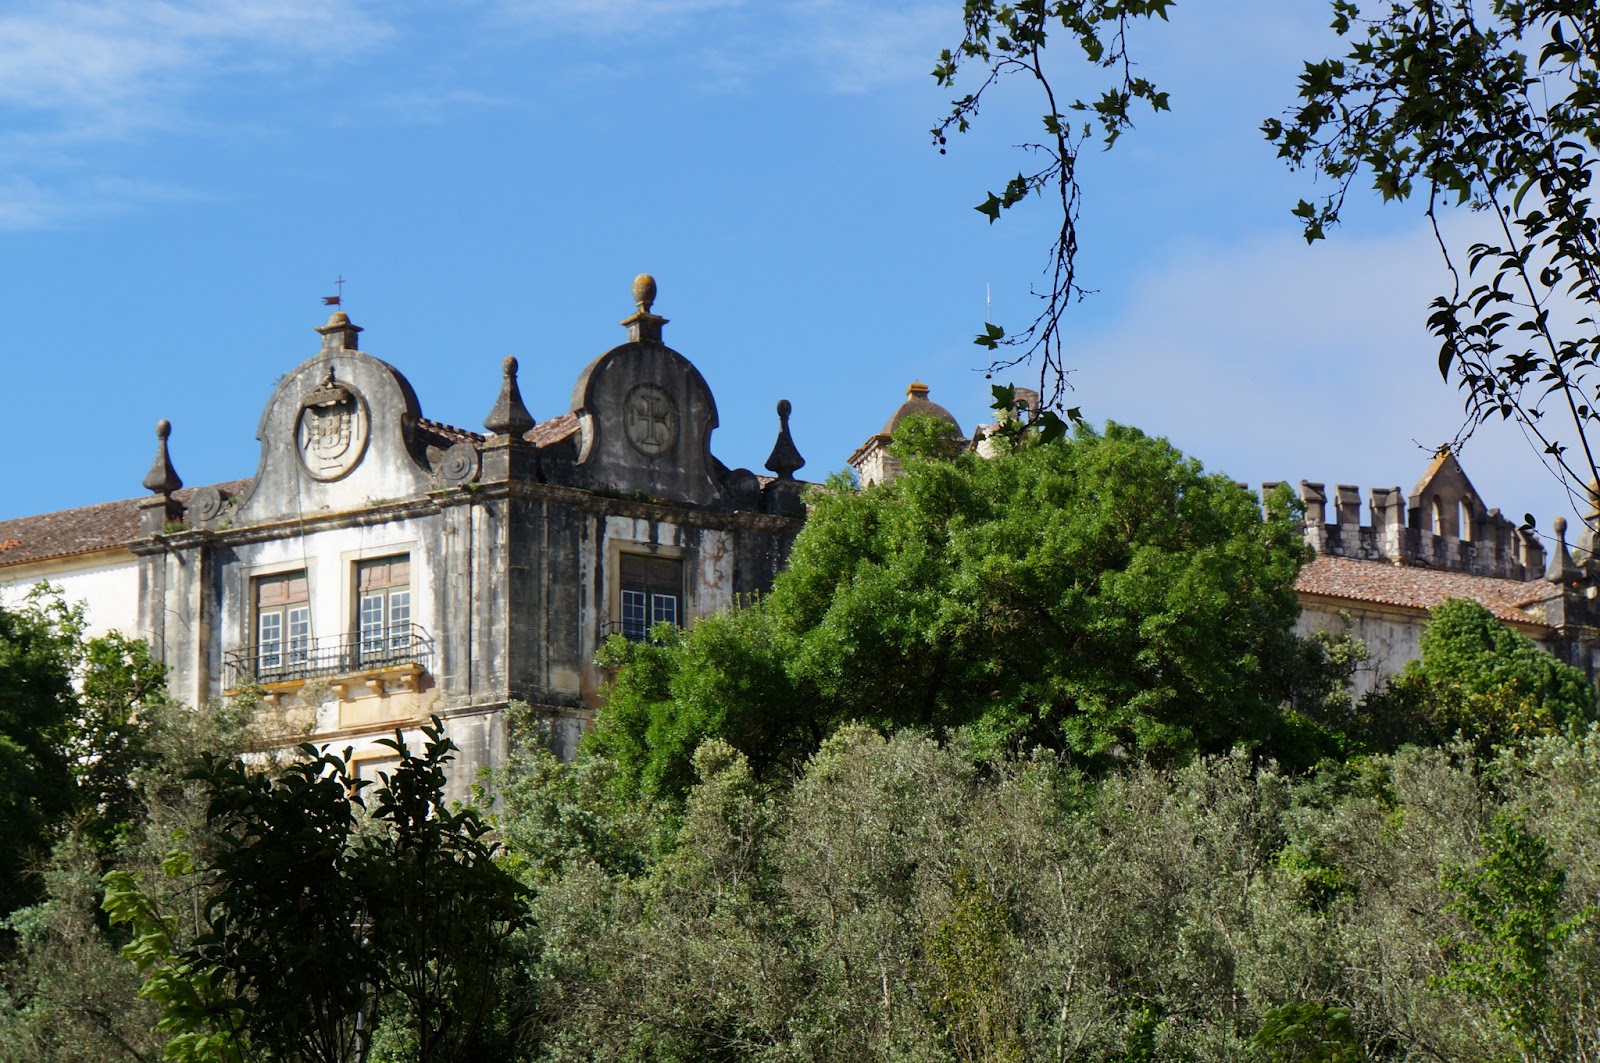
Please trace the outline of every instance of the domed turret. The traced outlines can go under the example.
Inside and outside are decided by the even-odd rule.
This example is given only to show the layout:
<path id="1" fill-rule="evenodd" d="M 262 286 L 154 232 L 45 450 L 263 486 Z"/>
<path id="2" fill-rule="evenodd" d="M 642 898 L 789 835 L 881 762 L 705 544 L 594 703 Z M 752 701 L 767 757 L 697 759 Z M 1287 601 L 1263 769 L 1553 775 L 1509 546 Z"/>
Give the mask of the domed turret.
<path id="1" fill-rule="evenodd" d="M 955 427 L 960 434 L 961 428 L 959 422 L 945 407 L 928 399 L 929 387 L 920 381 L 913 381 L 906 390 L 906 400 L 887 421 L 879 434 L 883 436 L 891 436 L 898 425 L 907 418 L 915 415 L 930 416 L 943 420 Z"/>
<path id="2" fill-rule="evenodd" d="M 889 452 L 888 448 L 897 427 L 908 418 L 914 416 L 929 416 L 945 421 L 955 428 L 958 436 L 965 438 L 960 423 L 944 406 L 929 400 L 929 386 L 919 381 L 915 381 L 907 387 L 905 400 L 884 425 L 879 433 L 871 437 L 850 456 L 849 463 L 855 469 L 863 487 L 892 480 L 901 472 L 900 464 Z"/>

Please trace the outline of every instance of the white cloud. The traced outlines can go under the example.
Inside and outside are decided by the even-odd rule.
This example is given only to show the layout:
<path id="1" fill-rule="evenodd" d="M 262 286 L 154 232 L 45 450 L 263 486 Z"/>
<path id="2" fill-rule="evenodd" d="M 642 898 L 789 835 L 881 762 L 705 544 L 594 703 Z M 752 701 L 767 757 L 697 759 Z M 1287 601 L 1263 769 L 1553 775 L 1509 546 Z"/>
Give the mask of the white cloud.
<path id="1" fill-rule="evenodd" d="M 801 46 L 830 89 L 843 92 L 862 92 L 890 83 L 903 84 L 927 77 L 941 48 L 950 46 L 960 39 L 959 11 L 951 3 L 916 3 L 868 5 L 830 0 L 809 0 L 797 6 L 796 17 L 804 29 L 798 36 Z"/>
<path id="2" fill-rule="evenodd" d="M 21 174 L 0 183 L 0 232 L 54 228 L 84 217 L 115 212 L 136 205 L 189 202 L 204 198 L 190 189 L 157 182 L 138 181 L 109 176 L 90 176 L 68 181 L 53 180 L 46 185 Z"/>
<path id="3" fill-rule="evenodd" d="M 75 217 L 138 203 L 193 197 L 169 186 L 93 171 L 92 152 L 97 145 L 127 141 L 194 123 L 185 110 L 197 91 L 218 79 L 304 69 L 304 61 L 363 51 L 392 32 L 350 0 L 68 0 L 24 3 L 0 15 L 0 114 L 7 118 L 0 136 L 0 160 L 12 173 L 0 190 L 0 230 L 47 227 Z"/>
<path id="4" fill-rule="evenodd" d="M 767 0 L 755 5 L 740 0 L 490 0 L 489 19 L 498 26 L 520 27 L 547 37 L 603 39 L 614 54 L 638 46 L 649 49 L 652 62 L 687 62 L 702 90 L 718 92 L 742 89 L 752 78 L 776 69 L 789 74 L 798 68 L 811 82 L 830 92 L 858 92 L 926 76 L 938 51 L 960 37 L 959 7 L 942 0 Z"/>
<path id="5" fill-rule="evenodd" d="M 154 101 L 224 67 L 257 66 L 334 50 L 360 50 L 389 31 L 348 0 L 215 0 L 209 3 L 136 0 L 82 0 L 78 2 L 34 4 L 0 17 L 0 103 L 28 110 L 95 111 L 142 99 Z"/>
<path id="6" fill-rule="evenodd" d="M 426 123 L 444 120 L 452 113 L 463 108 L 508 107 L 517 105 L 516 101 L 503 96 L 468 89 L 446 88 L 420 89 L 390 94 L 380 100 L 381 106 L 409 121 Z"/>
<path id="7" fill-rule="evenodd" d="M 494 7 L 494 17 L 507 23 L 519 24 L 543 31 L 571 34 L 596 34 L 611 35 L 646 31 L 659 32 L 673 24 L 715 11 L 742 6 L 743 0 L 503 0 Z"/>
<path id="8" fill-rule="evenodd" d="M 1341 233 L 1311 248 L 1288 233 L 1224 246 L 1195 246 L 1146 273 L 1137 283 L 1139 293 L 1068 352 L 1076 394 L 1087 415 L 1149 427 L 1223 472 L 1253 484 L 1280 479 L 1358 484 L 1363 490 L 1386 486 L 1411 487 L 1427 463 L 1429 449 L 1449 439 L 1464 420 L 1460 393 L 1437 373 L 1437 343 L 1425 328 L 1428 302 L 1448 285 L 1431 232 L 1421 225 L 1389 236 L 1360 239 Z M 1513 426 L 1496 422 L 1482 427 L 1463 452 L 1462 463 L 1489 504 L 1518 517 L 1530 509 L 1545 523 L 1556 512 L 1571 513 L 1563 493 Z M 1468 217 L 1455 226 L 1463 234 L 1482 223 Z"/>

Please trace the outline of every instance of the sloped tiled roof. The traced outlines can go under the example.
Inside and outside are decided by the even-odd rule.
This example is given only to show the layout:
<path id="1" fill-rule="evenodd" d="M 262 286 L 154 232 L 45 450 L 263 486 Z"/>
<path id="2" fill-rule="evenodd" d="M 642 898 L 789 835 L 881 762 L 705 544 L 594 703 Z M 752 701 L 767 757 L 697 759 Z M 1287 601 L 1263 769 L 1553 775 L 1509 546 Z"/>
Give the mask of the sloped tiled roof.
<path id="1" fill-rule="evenodd" d="M 438 446 L 443 449 L 462 441 L 466 441 L 480 447 L 485 438 L 482 434 L 425 418 L 417 418 L 417 431 L 424 443 Z"/>
<path id="2" fill-rule="evenodd" d="M 1320 555 L 1302 569 L 1294 588 L 1301 594 L 1428 610 L 1451 598 L 1465 598 L 1478 601 L 1502 620 L 1526 624 L 1542 622 L 1539 617 L 1523 610 L 1558 593 L 1558 589 L 1544 580 L 1520 581 L 1470 575 L 1458 572 L 1397 565 L 1382 561 L 1369 561 Z"/>
<path id="3" fill-rule="evenodd" d="M 560 441 L 577 432 L 579 426 L 576 414 L 569 412 L 537 424 L 522 436 L 525 440 L 539 447 L 544 447 Z"/>
<path id="4" fill-rule="evenodd" d="M 122 546 L 139 537 L 138 520 L 140 497 L 43 514 L 0 521 L 0 568 L 56 558 L 97 552 Z M 236 496 L 248 490 L 252 481 L 245 479 L 212 485 L 226 496 Z M 186 502 L 195 488 L 175 491 L 174 498 Z"/>
<path id="5" fill-rule="evenodd" d="M 469 442 L 481 450 L 488 437 L 484 434 L 419 417 L 417 424 L 417 430 L 425 444 L 438 446 L 442 449 L 459 442 Z M 566 438 L 578 430 L 578 420 L 575 414 L 568 412 L 539 423 L 522 435 L 524 440 L 539 447 L 547 446 Z"/>

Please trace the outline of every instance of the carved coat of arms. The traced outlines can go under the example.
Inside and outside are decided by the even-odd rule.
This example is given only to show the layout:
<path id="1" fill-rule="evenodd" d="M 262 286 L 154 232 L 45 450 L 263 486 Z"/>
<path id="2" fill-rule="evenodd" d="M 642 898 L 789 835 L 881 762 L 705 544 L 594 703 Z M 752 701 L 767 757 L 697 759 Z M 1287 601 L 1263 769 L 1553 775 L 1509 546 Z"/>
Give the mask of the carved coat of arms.
<path id="1" fill-rule="evenodd" d="M 364 404 L 352 390 L 335 379 L 334 369 L 330 366 L 325 380 L 309 393 L 302 402 L 297 429 L 297 448 L 305 468 L 314 478 L 324 481 L 336 480 L 348 474 L 360 461 L 368 439 L 368 422 Z"/>

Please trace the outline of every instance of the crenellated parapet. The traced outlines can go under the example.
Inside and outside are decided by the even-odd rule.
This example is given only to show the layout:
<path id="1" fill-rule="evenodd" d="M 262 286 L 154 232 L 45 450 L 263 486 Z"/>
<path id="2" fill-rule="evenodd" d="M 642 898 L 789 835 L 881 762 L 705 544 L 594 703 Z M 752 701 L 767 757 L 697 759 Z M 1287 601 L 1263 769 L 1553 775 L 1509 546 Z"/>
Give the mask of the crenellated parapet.
<path id="1" fill-rule="evenodd" d="M 1494 509 L 1485 506 L 1453 455 L 1446 449 L 1434 458 L 1424 476 L 1409 494 L 1397 486 L 1370 489 L 1364 510 L 1359 486 L 1343 484 L 1333 486 L 1302 480 L 1297 491 L 1303 506 L 1304 538 L 1319 554 L 1453 571 L 1487 577 L 1525 581 L 1544 577 L 1547 566 L 1546 551 L 1539 538 Z M 1276 490 L 1278 483 L 1263 484 L 1264 497 Z"/>

